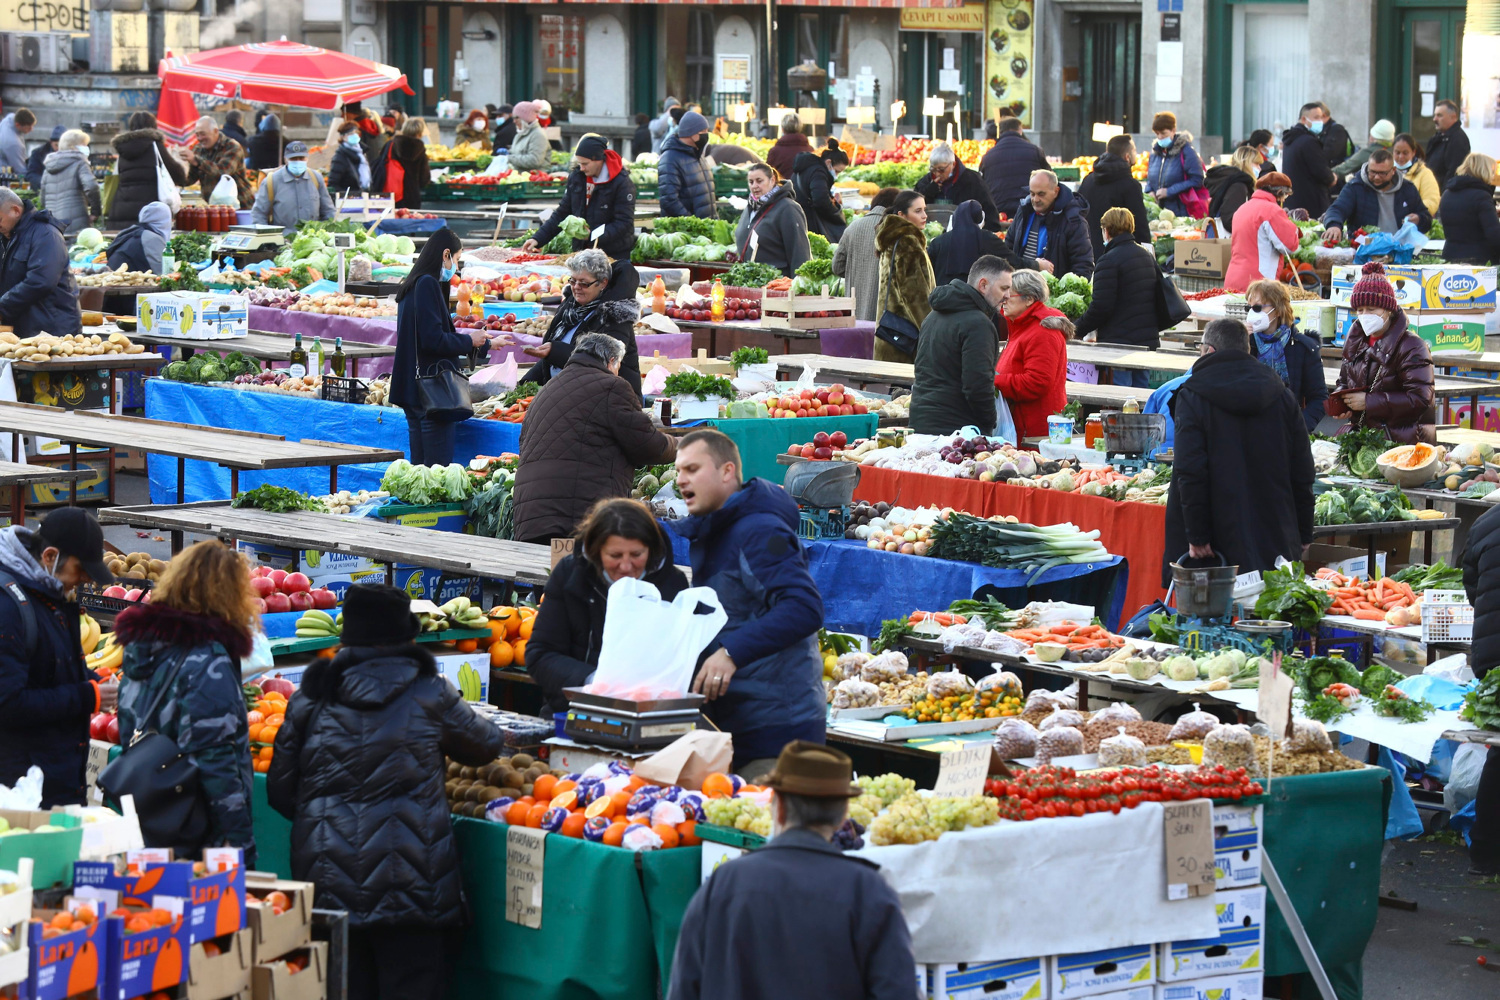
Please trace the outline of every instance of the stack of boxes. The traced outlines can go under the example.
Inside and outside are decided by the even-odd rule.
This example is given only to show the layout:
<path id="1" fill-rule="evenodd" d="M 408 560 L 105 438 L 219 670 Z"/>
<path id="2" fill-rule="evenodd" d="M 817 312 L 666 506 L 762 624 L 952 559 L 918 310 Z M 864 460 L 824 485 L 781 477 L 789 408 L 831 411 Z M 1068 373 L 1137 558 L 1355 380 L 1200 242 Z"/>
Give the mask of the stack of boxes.
<path id="1" fill-rule="evenodd" d="M 0 897 L 0 938 L 7 949 L 0 956 L 0 988 L 24 984 L 28 978 L 31 956 L 29 944 L 32 903 L 32 884 L 33 866 L 30 859 L 22 858 L 17 865 L 16 879 Z"/>
<path id="2" fill-rule="evenodd" d="M 328 989 L 328 943 L 312 941 L 312 914 L 314 902 L 313 883 L 282 880 L 256 872 L 247 881 L 247 889 L 252 894 L 247 931 L 251 956 L 249 1000 L 326 1000 Z"/>
<path id="3" fill-rule="evenodd" d="M 1484 352 L 1485 316 L 1496 309 L 1497 268 L 1465 265 L 1384 265 L 1385 273 L 1395 291 L 1397 302 L 1406 314 L 1411 328 L 1428 344 L 1435 359 L 1444 354 L 1457 359 Z M 1335 343 L 1341 345 L 1355 324 L 1351 301 L 1354 286 L 1363 270 L 1359 265 L 1337 265 L 1332 270 L 1331 298 L 1336 308 Z"/>

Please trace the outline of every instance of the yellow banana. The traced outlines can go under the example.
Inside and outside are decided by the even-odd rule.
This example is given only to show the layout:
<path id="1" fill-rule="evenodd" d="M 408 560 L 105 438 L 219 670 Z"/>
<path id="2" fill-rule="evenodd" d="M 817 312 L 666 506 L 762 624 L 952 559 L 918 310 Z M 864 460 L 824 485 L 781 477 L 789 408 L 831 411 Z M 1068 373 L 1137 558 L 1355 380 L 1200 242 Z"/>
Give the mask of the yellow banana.
<path id="1" fill-rule="evenodd" d="M 82 650 L 86 655 L 92 653 L 96 649 L 100 634 L 100 630 L 96 621 L 89 614 L 82 614 L 80 620 L 80 639 Z"/>
<path id="2" fill-rule="evenodd" d="M 123 659 L 124 648 L 119 646 L 111 646 L 108 650 L 90 655 L 86 661 L 89 668 L 97 672 L 103 670 L 114 670 L 121 666 Z"/>

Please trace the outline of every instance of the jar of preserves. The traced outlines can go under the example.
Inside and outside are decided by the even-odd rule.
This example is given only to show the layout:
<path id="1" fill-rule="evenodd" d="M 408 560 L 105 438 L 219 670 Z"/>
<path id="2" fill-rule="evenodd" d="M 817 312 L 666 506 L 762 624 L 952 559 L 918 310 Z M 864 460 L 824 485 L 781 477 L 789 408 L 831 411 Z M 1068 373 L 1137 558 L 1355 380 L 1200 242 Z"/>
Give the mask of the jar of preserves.
<path id="1" fill-rule="evenodd" d="M 1102 442 L 1103 436 L 1103 430 L 1102 417 L 1096 413 L 1087 417 L 1085 424 L 1085 449 L 1095 449 L 1096 445 Z"/>

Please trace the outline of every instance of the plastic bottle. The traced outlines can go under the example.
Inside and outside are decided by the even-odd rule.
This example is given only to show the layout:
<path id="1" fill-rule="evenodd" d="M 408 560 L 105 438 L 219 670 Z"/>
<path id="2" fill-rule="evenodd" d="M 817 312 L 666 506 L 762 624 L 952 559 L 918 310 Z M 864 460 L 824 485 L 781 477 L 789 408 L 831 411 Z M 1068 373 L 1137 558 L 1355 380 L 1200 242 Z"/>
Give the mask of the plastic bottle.
<path id="1" fill-rule="evenodd" d="M 456 289 L 455 294 L 456 300 L 456 315 L 459 317 L 469 317 L 471 309 L 468 287 L 466 284 L 459 284 Z"/>
<path id="2" fill-rule="evenodd" d="M 1126 400 L 1123 405 L 1122 412 L 1130 414 L 1136 414 L 1141 412 L 1139 401 L 1133 397 Z"/>
<path id="3" fill-rule="evenodd" d="M 662 278 L 659 273 L 651 284 L 652 302 L 652 310 L 654 314 L 665 315 L 666 309 L 666 289 Z"/>
<path id="4" fill-rule="evenodd" d="M 713 322 L 723 322 L 725 317 L 725 304 L 726 294 L 720 277 L 715 277 L 711 292 L 711 314 Z"/>

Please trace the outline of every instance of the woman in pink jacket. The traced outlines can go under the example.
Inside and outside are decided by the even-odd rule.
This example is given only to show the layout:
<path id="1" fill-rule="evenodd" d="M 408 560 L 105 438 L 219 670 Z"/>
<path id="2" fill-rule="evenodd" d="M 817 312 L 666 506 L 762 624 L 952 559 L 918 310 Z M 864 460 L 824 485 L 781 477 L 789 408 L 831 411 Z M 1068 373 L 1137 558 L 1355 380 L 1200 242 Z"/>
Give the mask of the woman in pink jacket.
<path id="1" fill-rule="evenodd" d="M 1231 258 L 1223 285 L 1232 292 L 1243 292 L 1254 282 L 1262 279 L 1275 280 L 1283 254 L 1297 250 L 1300 237 L 1298 228 L 1288 217 L 1281 205 L 1292 192 L 1291 180 L 1282 172 L 1272 172 L 1260 178 L 1251 197 L 1234 213 L 1231 224 Z"/>

